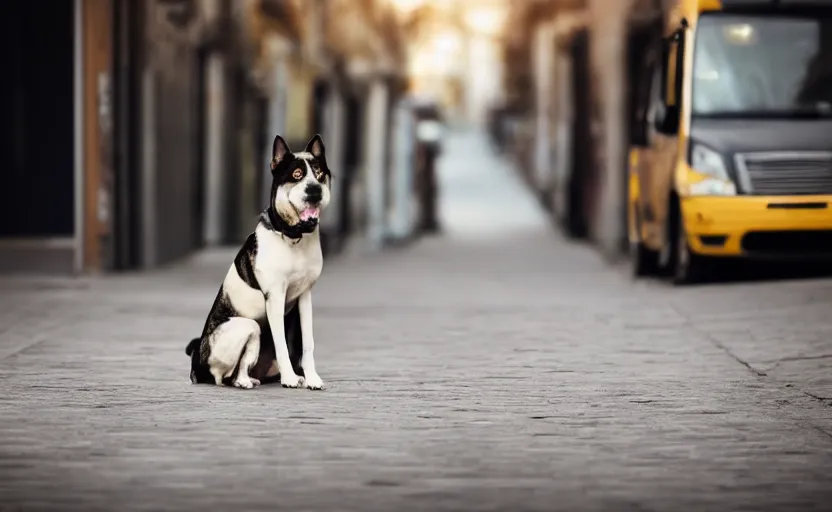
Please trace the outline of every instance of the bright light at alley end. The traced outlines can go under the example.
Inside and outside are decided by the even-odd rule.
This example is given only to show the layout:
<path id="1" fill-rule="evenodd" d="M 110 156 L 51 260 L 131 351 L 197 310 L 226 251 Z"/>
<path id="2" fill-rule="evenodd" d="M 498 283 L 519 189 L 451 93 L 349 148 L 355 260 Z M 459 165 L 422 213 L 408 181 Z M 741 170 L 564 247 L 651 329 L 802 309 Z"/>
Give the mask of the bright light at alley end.
<path id="1" fill-rule="evenodd" d="M 728 174 L 724 159 L 718 152 L 700 144 L 693 144 L 691 151 L 691 166 L 693 171 L 688 178 L 688 193 L 692 196 L 736 196 L 736 187 Z"/>
<path id="2" fill-rule="evenodd" d="M 401 12 L 405 13 L 409 13 L 420 7 L 425 3 L 424 0 L 388 0 L 393 6 L 395 8 Z"/>

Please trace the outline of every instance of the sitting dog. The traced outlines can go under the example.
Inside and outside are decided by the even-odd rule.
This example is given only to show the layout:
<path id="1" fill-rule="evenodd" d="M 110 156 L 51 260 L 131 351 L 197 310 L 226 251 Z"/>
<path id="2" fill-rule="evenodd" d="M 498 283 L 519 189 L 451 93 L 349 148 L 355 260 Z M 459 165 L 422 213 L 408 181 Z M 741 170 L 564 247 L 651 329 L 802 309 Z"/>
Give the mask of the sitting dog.
<path id="1" fill-rule="evenodd" d="M 319 134 L 312 138 L 303 152 L 292 154 L 282 136 L 274 139 L 271 166 L 273 179 L 268 208 L 262 212 L 254 232 L 248 236 L 225 277 L 206 320 L 202 335 L 189 343 L 185 352 L 192 358 L 191 381 L 251 389 L 265 380 L 279 381 L 284 387 L 322 389 L 324 385 L 315 368 L 311 289 L 321 273 L 323 261 L 318 227 L 320 214 L 330 201 L 331 174 L 327 166 L 323 142 Z"/>

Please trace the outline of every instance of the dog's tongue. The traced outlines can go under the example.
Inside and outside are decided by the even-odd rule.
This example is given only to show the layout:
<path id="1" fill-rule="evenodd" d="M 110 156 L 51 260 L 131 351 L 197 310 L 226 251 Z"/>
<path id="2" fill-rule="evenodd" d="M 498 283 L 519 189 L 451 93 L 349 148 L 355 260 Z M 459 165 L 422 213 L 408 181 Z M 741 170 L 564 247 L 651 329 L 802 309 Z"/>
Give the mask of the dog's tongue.
<path id="1" fill-rule="evenodd" d="M 300 213 L 300 220 L 304 221 L 318 218 L 320 209 L 316 207 L 308 207 L 301 212 Z"/>

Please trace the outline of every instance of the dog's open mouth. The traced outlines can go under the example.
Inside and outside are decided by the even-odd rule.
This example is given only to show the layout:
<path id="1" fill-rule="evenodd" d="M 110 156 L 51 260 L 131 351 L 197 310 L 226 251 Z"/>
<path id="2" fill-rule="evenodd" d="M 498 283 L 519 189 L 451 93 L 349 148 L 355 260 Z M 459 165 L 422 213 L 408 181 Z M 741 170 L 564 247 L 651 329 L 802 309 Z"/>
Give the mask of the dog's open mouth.
<path id="1" fill-rule="evenodd" d="M 299 217 L 301 221 L 311 221 L 318 220 L 320 213 L 320 208 L 318 207 L 308 206 L 299 212 Z"/>

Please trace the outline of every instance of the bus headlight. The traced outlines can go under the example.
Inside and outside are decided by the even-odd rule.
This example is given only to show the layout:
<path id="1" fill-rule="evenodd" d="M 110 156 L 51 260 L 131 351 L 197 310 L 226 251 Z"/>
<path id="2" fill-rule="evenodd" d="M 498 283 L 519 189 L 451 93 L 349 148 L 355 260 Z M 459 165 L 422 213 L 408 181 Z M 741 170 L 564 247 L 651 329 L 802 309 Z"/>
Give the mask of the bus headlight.
<path id="1" fill-rule="evenodd" d="M 730 177 L 724 160 L 718 152 L 700 144 L 693 144 L 691 151 L 691 166 L 694 172 L 692 176 L 689 176 L 688 189 L 689 195 L 696 196 L 731 196 L 736 195 L 736 187 Z"/>

